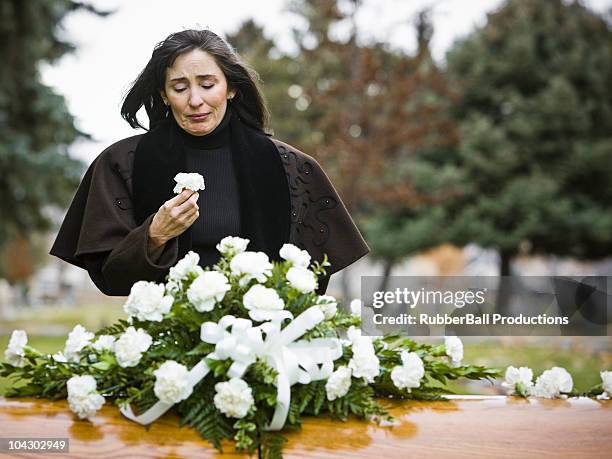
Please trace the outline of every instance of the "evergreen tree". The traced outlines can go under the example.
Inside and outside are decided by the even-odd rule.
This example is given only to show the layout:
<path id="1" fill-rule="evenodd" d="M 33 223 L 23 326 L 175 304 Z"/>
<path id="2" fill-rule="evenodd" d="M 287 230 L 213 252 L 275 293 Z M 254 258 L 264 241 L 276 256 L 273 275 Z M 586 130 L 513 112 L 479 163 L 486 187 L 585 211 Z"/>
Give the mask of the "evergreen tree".
<path id="1" fill-rule="evenodd" d="M 453 236 L 457 242 L 475 242 L 483 246 L 497 248 L 501 255 L 501 275 L 508 275 L 510 261 L 521 245 L 531 246 L 531 252 L 573 256 L 581 258 L 597 258 L 612 254 L 612 32 L 605 20 L 578 2 L 525 0 L 508 0 L 498 11 L 489 15 L 487 24 L 456 45 L 448 55 L 449 69 L 462 96 L 456 110 L 461 129 L 461 148 L 458 157 L 451 160 L 459 165 L 465 177 L 463 193 L 453 224 Z"/>
<path id="2" fill-rule="evenodd" d="M 39 67 L 42 63 L 53 63 L 66 53 L 74 50 L 73 46 L 57 37 L 62 18 L 75 9 L 84 9 L 103 15 L 90 6 L 68 0 L 5 0 L 0 3 L 0 80 L 2 84 L 0 88 L 0 211 L 2 218 L 0 229 L 0 249 L 18 235 L 26 238 L 35 231 L 47 229 L 53 224 L 49 210 L 51 206 L 64 207 L 73 194 L 83 169 L 82 163 L 68 156 L 67 147 L 78 137 L 83 135 L 75 126 L 73 117 L 68 111 L 64 98 L 41 82 Z"/>

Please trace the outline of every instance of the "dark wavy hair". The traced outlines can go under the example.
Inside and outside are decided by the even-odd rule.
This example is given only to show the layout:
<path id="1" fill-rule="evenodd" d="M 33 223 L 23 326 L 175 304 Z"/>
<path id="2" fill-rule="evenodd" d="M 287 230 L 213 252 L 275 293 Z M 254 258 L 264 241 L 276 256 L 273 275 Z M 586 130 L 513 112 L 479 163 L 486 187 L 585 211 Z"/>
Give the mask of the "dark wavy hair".
<path id="1" fill-rule="evenodd" d="M 146 128 L 140 124 L 136 115 L 139 109 L 144 106 L 152 128 L 167 117 L 168 112 L 159 92 L 165 87 L 166 69 L 172 66 L 178 56 L 195 49 L 200 49 L 208 53 L 213 57 L 228 81 L 228 88 L 236 91 L 232 101 L 232 107 L 246 124 L 261 131 L 268 127 L 269 115 L 261 90 L 259 74 L 245 63 L 231 46 L 223 39 L 209 30 L 186 30 L 172 34 L 156 45 L 148 63 L 126 93 L 121 109 L 121 116 L 134 128 Z"/>

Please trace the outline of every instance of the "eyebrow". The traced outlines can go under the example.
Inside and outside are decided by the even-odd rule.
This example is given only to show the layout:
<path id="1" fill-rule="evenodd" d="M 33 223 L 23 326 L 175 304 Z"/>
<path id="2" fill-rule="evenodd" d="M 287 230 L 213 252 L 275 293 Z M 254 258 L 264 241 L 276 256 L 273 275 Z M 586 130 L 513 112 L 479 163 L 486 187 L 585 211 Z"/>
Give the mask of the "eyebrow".
<path id="1" fill-rule="evenodd" d="M 215 79 L 217 78 L 216 75 L 212 74 L 206 74 L 202 75 L 197 75 L 196 78 L 205 79 Z M 171 82 L 173 82 L 184 81 L 188 79 L 185 77 L 178 77 L 168 80 Z"/>

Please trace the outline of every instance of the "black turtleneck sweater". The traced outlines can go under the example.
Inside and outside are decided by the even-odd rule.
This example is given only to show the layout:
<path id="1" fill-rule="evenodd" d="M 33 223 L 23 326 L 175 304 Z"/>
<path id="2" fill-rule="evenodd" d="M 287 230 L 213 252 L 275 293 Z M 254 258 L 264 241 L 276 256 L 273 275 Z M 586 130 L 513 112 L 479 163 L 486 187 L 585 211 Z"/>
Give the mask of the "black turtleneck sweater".
<path id="1" fill-rule="evenodd" d="M 200 263 L 201 267 L 210 266 L 219 260 L 220 255 L 215 246 L 225 236 L 238 236 L 240 232 L 240 205 L 237 180 L 232 160 L 229 123 L 231 115 L 229 104 L 222 122 L 210 133 L 203 136 L 194 136 L 181 129 L 181 136 L 183 140 L 186 156 L 187 172 L 200 174 L 204 177 L 205 189 L 200 191 L 198 200 L 199 216 L 191 227 L 192 237 L 192 250 L 200 254 Z"/>

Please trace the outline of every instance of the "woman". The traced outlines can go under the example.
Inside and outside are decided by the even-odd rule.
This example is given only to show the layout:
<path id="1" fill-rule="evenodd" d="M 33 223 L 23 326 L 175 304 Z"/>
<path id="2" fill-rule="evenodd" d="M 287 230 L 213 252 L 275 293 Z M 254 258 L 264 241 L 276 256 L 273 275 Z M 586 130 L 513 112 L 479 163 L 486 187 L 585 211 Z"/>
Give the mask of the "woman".
<path id="1" fill-rule="evenodd" d="M 95 285 L 107 295 L 126 295 L 137 280 L 162 281 L 170 268 L 191 249 L 199 253 L 201 266 L 210 266 L 220 258 L 214 247 L 225 235 L 237 235 L 250 239 L 249 250 L 265 252 L 272 259 L 279 259 L 278 252 L 284 243 L 290 242 L 308 251 L 314 260 L 322 260 L 325 253 L 331 261 L 328 276 L 368 253 L 368 248 L 329 180 L 315 160 L 292 147 L 265 134 L 267 111 L 254 71 L 248 68 L 225 41 L 208 30 L 188 30 L 173 34 L 155 47 L 151 58 L 126 95 L 121 111 L 122 116 L 134 128 L 143 128 L 135 114 L 144 105 L 151 129 L 145 134 L 124 139 L 109 147 L 96 158 L 86 173 L 69 209 L 50 253 L 87 270 Z M 204 176 L 206 189 L 199 194 L 187 190 L 173 196 L 174 178 L 178 172 L 198 172 Z M 328 278 L 319 280 L 319 293 L 325 292 Z"/>

